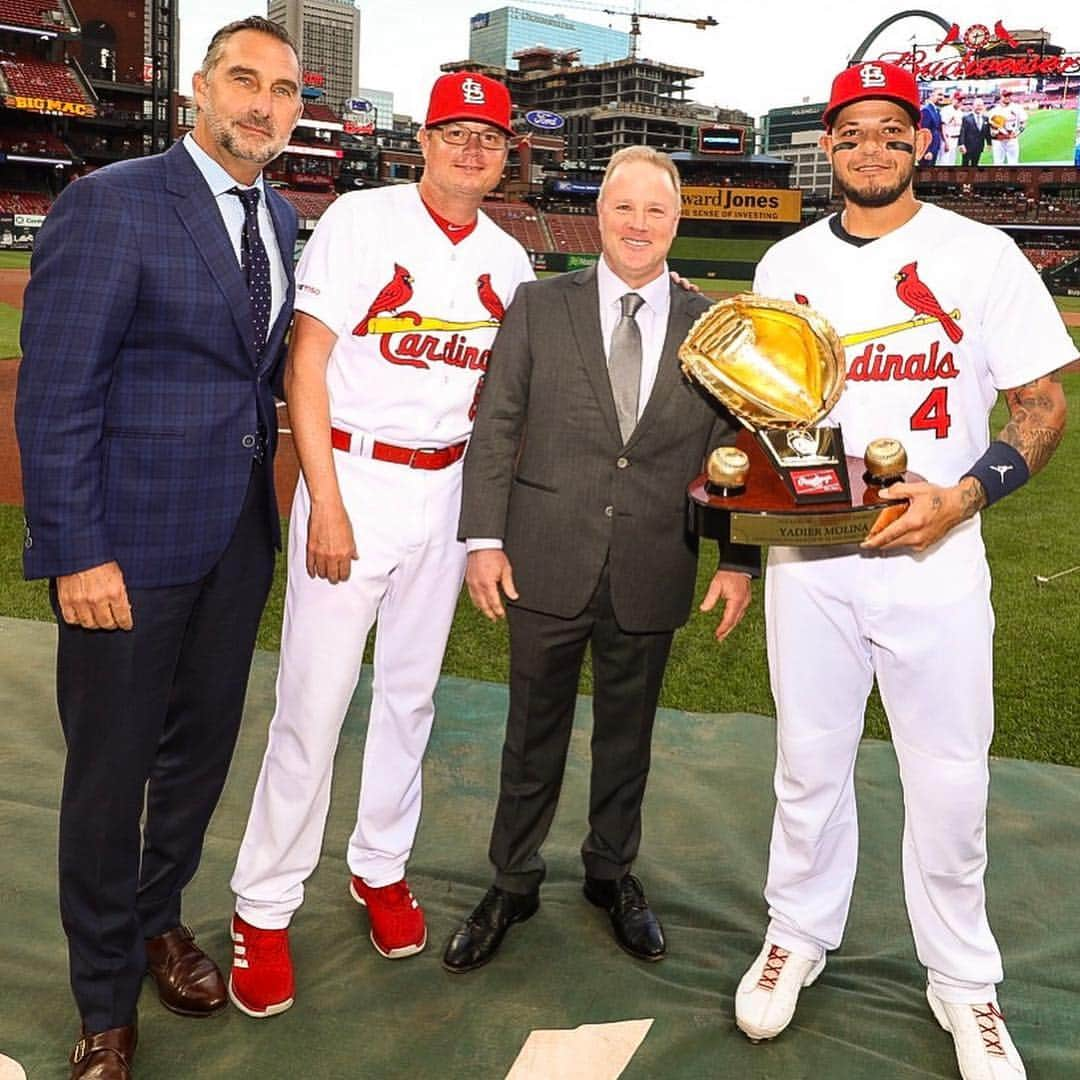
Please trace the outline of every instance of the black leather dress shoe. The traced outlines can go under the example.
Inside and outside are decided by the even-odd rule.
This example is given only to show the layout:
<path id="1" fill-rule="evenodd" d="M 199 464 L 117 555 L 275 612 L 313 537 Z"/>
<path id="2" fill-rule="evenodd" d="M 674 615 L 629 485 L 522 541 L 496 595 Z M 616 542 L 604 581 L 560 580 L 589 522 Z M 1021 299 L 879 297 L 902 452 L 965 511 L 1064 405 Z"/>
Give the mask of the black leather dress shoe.
<path id="1" fill-rule="evenodd" d="M 444 952 L 442 966 L 451 973 L 463 973 L 481 967 L 493 958 L 510 926 L 529 919 L 539 908 L 539 891 L 522 894 L 512 893 L 493 885 L 466 921 L 451 937 Z"/>
<path id="2" fill-rule="evenodd" d="M 648 905 L 640 880 L 632 874 L 626 874 L 620 880 L 600 879 L 586 876 L 583 890 L 586 898 L 595 906 L 603 908 L 608 912 L 616 941 L 624 950 L 637 958 L 647 961 L 658 961 L 665 956 L 666 944 L 662 926 Z"/>

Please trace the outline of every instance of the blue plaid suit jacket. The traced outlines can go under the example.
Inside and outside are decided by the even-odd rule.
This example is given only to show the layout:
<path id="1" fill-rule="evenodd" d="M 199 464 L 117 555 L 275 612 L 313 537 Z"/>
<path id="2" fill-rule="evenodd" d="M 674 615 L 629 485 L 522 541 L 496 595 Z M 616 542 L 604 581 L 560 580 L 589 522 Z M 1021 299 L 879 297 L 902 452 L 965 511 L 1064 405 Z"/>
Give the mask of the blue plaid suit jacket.
<path id="1" fill-rule="evenodd" d="M 110 165 L 70 185 L 56 202 L 38 236 L 24 303 L 15 424 L 21 452 L 27 526 L 24 568 L 27 578 L 53 577 L 117 560 L 130 587 L 153 587 L 193 582 L 211 569 L 228 543 L 244 499 L 252 467 L 252 436 L 265 429 L 273 453 L 277 426 L 271 387 L 281 365 L 294 294 L 292 255 L 297 229 L 295 211 L 267 186 L 267 199 L 288 276 L 287 297 L 260 359 L 254 346 L 247 286 L 213 196 L 187 151 L 178 143 L 164 154 Z M 274 541 L 280 543 L 276 505 L 272 500 Z"/>

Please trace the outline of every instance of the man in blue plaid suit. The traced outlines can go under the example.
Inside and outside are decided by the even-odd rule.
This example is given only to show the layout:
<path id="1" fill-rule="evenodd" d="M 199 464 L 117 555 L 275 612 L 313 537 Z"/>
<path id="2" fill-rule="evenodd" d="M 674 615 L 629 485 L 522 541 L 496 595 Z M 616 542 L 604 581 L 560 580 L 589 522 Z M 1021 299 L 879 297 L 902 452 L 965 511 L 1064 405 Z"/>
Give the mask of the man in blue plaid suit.
<path id="1" fill-rule="evenodd" d="M 273 393 L 292 307 L 296 212 L 262 180 L 261 167 L 281 153 L 302 110 L 299 59 L 287 34 L 275 24 L 254 16 L 219 30 L 193 83 L 199 114 L 194 131 L 163 154 L 109 166 L 75 182 L 59 197 L 38 237 L 25 301 L 16 417 L 25 488 L 25 574 L 48 579 L 58 623 L 58 704 L 68 751 L 60 811 L 60 904 L 83 1035 L 72 1054 L 72 1077 L 128 1078 L 135 1045 L 135 1006 L 144 974 L 153 975 L 163 1004 L 182 1015 L 205 1015 L 226 1005 L 226 991 L 219 971 L 181 922 L 181 892 L 197 868 L 206 827 L 222 788 L 237 734 L 258 621 L 270 584 L 279 528 L 271 465 L 277 435 Z"/>

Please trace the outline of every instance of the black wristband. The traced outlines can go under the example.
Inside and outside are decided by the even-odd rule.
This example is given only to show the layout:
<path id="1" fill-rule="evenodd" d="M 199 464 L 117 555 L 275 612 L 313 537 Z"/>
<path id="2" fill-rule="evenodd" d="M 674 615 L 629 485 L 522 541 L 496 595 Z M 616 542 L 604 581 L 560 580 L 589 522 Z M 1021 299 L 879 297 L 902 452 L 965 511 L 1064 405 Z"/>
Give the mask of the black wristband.
<path id="1" fill-rule="evenodd" d="M 986 505 L 990 505 L 1019 488 L 1029 479 L 1030 471 L 1027 463 L 1021 454 L 1012 446 L 1000 440 L 992 441 L 987 450 L 971 467 L 963 476 L 974 476 L 981 484 L 986 494 Z"/>

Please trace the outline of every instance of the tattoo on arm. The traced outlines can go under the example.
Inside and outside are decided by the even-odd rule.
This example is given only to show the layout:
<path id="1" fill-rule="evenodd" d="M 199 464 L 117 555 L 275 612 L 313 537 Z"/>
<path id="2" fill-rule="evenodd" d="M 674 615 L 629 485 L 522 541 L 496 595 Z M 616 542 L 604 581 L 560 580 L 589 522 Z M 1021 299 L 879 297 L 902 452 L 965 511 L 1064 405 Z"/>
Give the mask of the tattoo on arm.
<path id="1" fill-rule="evenodd" d="M 963 515 L 962 520 L 966 520 L 972 517 L 985 506 L 987 502 L 986 493 L 980 481 L 975 477 L 971 476 L 963 479 L 960 483 L 960 490 L 961 504 Z"/>
<path id="2" fill-rule="evenodd" d="M 1041 470 L 1047 463 L 1061 441 L 1065 426 L 1065 401 L 1059 374 L 1053 373 L 1018 387 L 1004 392 L 1010 413 L 1010 419 L 1000 434 L 999 439 L 1016 449 L 1024 458 L 1032 475 Z"/>

